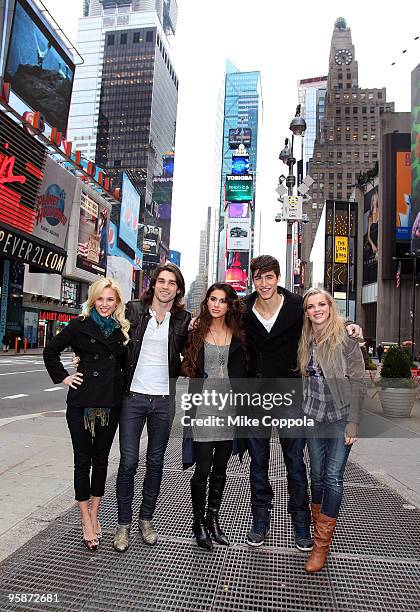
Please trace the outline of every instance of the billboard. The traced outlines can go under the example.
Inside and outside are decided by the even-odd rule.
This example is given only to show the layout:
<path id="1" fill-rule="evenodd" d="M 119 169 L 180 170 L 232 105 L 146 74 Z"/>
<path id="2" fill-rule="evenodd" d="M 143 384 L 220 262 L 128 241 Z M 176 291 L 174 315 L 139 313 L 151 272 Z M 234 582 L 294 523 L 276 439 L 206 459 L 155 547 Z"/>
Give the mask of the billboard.
<path id="1" fill-rule="evenodd" d="M 143 258 L 144 262 L 151 263 L 155 263 L 159 262 L 159 246 L 161 238 L 161 228 L 156 226 L 148 225 L 144 225 L 143 252 Z"/>
<path id="2" fill-rule="evenodd" d="M 35 224 L 33 235 L 52 243 L 64 249 L 66 237 L 68 231 L 69 219 L 74 198 L 77 181 L 76 177 L 71 174 L 61 166 L 50 158 L 47 158 L 44 175 L 37 198 L 37 208 Z"/>
<path id="3" fill-rule="evenodd" d="M 163 164 L 162 176 L 169 177 L 173 177 L 174 171 L 174 155 L 168 155 L 170 154 L 162 156 Z"/>
<path id="4" fill-rule="evenodd" d="M 100 275 L 105 276 L 107 267 L 107 252 L 108 210 L 104 207 L 100 207 L 96 201 L 82 191 L 81 195 L 78 238 L 77 250 L 76 267 L 89 272 Z"/>
<path id="5" fill-rule="evenodd" d="M 234 221 L 230 221 L 227 225 L 227 251 L 244 250 L 250 250 L 251 228 L 249 219 L 235 219 Z"/>
<path id="6" fill-rule="evenodd" d="M 411 206 L 411 156 L 409 152 L 397 151 L 396 154 L 396 240 L 409 240 L 411 232 L 410 222 Z"/>
<path id="7" fill-rule="evenodd" d="M 412 186 L 411 192 L 412 196 L 411 224 L 412 228 L 411 235 L 411 252 L 420 255 L 420 63 L 412 72 L 411 88 L 412 100 L 412 116 L 411 139 Z"/>
<path id="8" fill-rule="evenodd" d="M 180 267 L 181 258 L 181 254 L 179 251 L 171 250 L 170 251 L 170 262 Z"/>
<path id="9" fill-rule="evenodd" d="M 253 175 L 247 175 L 239 176 L 235 175 L 226 175 L 226 202 L 251 202 L 253 198 Z"/>
<path id="10" fill-rule="evenodd" d="M 0 112 L 0 222 L 32 235 L 35 222 L 37 193 L 44 174 L 45 154 L 45 148 L 22 128 L 4 114 Z"/>
<path id="11" fill-rule="evenodd" d="M 123 176 L 122 187 L 122 197 L 120 215 L 119 234 L 119 238 L 125 242 L 131 249 L 135 251 L 137 247 L 138 224 L 140 205 L 140 196 L 128 176 L 124 172 Z"/>
<path id="12" fill-rule="evenodd" d="M 25 0 L 16 0 L 8 54 L 5 70 L 5 80 L 10 83 L 12 91 L 34 110 L 42 112 L 48 124 L 56 127 L 64 134 L 66 133 L 75 67 L 71 57 L 60 45 L 38 15 Z"/>
<path id="13" fill-rule="evenodd" d="M 378 232 L 379 210 L 380 205 L 377 185 L 365 193 L 364 198 L 364 211 L 363 222 L 364 226 L 363 239 L 363 285 L 377 282 L 378 258 Z"/>
<path id="14" fill-rule="evenodd" d="M 252 132 L 250 128 L 246 128 L 238 127 L 239 128 L 229 129 L 228 141 L 229 143 L 229 148 L 235 149 L 241 144 L 248 148 L 250 147 L 251 143 Z"/>
<path id="15" fill-rule="evenodd" d="M 238 292 L 239 295 L 244 295 L 247 290 L 248 280 L 249 258 L 249 252 L 231 251 L 227 251 L 227 264 L 225 276 L 225 282 L 231 285 L 233 289 Z"/>
<path id="16" fill-rule="evenodd" d="M 334 247 L 334 263 L 348 263 L 348 236 L 335 236 L 334 239 L 335 242 Z"/>
<path id="17" fill-rule="evenodd" d="M 248 216 L 249 207 L 248 203 L 229 203 L 228 206 L 228 218 L 232 219 L 233 218 L 247 218 Z"/>
<path id="18" fill-rule="evenodd" d="M 244 175 L 249 173 L 249 156 L 232 156 L 232 174 L 237 175 Z"/>

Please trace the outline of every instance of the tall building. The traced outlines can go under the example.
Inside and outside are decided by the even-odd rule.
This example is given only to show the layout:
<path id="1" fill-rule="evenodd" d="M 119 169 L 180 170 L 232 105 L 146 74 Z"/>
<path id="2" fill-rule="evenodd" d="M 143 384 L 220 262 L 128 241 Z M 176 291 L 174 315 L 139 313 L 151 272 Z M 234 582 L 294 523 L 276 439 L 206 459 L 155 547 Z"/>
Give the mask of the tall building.
<path id="1" fill-rule="evenodd" d="M 301 116 L 305 119 L 307 127 L 303 141 L 303 149 L 304 171 L 308 169 L 309 158 L 312 158 L 313 150 L 316 138 L 319 137 L 320 123 L 324 116 L 326 89 L 328 76 L 320 76 L 298 80 L 298 101 L 301 106 Z"/>
<path id="2" fill-rule="evenodd" d="M 307 267 L 305 271 L 305 287 L 311 286 L 311 269 L 307 264 L 322 210 L 326 200 L 348 200 L 359 175 L 377 162 L 379 150 L 378 134 L 381 113 L 394 110 L 394 104 L 386 101 L 386 88 L 360 88 L 358 81 L 358 67 L 350 29 L 342 17 L 335 22 L 330 51 L 324 117 L 320 122 L 320 132 L 315 141 L 312 159 L 309 164 L 309 173 L 315 181 L 309 193 L 312 198 L 307 213 L 310 221 L 303 227 L 302 258 Z"/>
<path id="3" fill-rule="evenodd" d="M 69 129 L 70 137 L 86 157 L 94 160 L 120 186 L 123 174 L 127 173 L 141 195 L 140 225 L 160 227 L 169 242 L 168 222 L 163 229 L 159 224 L 158 206 L 154 201 L 154 179 L 165 175 L 164 160 L 173 155 L 175 138 L 178 91 L 178 80 L 170 56 L 169 37 L 175 33 L 177 8 L 175 0 L 86 0 L 78 31 L 78 47 L 86 62 L 76 70 Z M 168 193 L 169 200 L 165 203 L 170 214 L 172 189 Z M 120 211 L 113 209 L 113 218 L 117 222 Z M 169 252 L 169 243 L 165 244 L 164 258 Z M 143 247 L 141 231 L 139 232 L 139 248 Z M 162 185 L 158 181 L 158 190 L 162 192 Z"/>
<path id="4" fill-rule="evenodd" d="M 200 305 L 206 294 L 208 283 L 209 268 L 211 256 L 212 216 L 212 211 L 211 207 L 208 207 L 207 212 L 206 224 L 205 229 L 200 231 L 200 237 L 199 260 L 198 272 L 195 279 L 191 284 L 189 291 L 186 297 L 187 308 L 196 315 L 199 313 Z"/>
<path id="5" fill-rule="evenodd" d="M 258 131 L 262 121 L 263 108 L 260 71 L 241 72 L 228 60 L 226 67 L 223 124 L 223 147 L 220 186 L 219 235 L 218 264 L 217 276 L 218 280 L 225 280 L 227 271 L 233 264 L 242 270 L 241 274 L 248 274 L 250 257 L 252 257 L 255 214 L 258 140 Z M 246 171 L 248 175 L 252 176 L 253 188 L 253 194 L 252 199 L 244 204 L 244 212 L 241 216 L 250 220 L 250 243 L 248 249 L 229 250 L 226 237 L 228 214 L 226 191 L 226 177 L 232 176 L 232 159 L 237 153 L 237 147 L 241 144 L 245 146 L 248 157 L 249 166 Z M 236 289 L 243 290 L 237 285 Z M 233 173 L 244 174 L 238 171 Z"/>

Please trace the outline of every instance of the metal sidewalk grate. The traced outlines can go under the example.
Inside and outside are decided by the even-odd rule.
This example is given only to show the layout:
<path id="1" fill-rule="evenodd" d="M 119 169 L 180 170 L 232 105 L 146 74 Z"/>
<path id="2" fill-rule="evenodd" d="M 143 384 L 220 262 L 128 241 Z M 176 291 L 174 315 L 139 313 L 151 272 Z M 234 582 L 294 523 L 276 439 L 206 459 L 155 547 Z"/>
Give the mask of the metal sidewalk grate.
<path id="1" fill-rule="evenodd" d="M 181 439 L 172 437 L 168 443 L 161 492 L 154 521 L 161 538 L 155 547 L 144 546 L 134 523 L 130 548 L 124 555 L 112 550 L 112 539 L 117 520 L 115 489 L 115 477 L 109 480 L 101 510 L 101 520 L 104 536 L 99 552 L 91 554 L 82 547 L 80 520 L 77 508 L 70 510 L 0 565 L 0 612 L 6 611 L 133 612 L 329 612 L 420 612 L 420 512 L 409 508 L 403 499 L 356 465 L 349 462 L 346 470 L 344 502 L 326 569 L 315 576 L 304 573 L 305 554 L 295 550 L 292 526 L 287 511 L 287 483 L 280 444 L 272 440 L 271 449 L 270 476 L 275 496 L 270 533 L 263 547 L 253 550 L 244 543 L 251 524 L 248 456 L 241 465 L 237 456 L 231 458 L 220 520 L 233 545 L 228 548 L 217 546 L 211 554 L 199 549 L 194 542 L 191 529 L 192 516 L 189 486 L 192 470 L 181 471 Z M 7 593 L 58 593 L 59 603 L 35 603 L 9 604 Z M 138 514 L 144 472 L 145 448 L 142 446 L 139 470 L 135 482 L 134 517 Z"/>

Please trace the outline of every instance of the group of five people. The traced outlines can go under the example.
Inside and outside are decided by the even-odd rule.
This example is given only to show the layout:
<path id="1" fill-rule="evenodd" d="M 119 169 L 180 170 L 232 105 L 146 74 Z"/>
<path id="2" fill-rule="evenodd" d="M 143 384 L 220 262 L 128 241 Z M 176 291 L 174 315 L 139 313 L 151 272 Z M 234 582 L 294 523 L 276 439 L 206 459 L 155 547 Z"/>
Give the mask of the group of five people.
<path id="1" fill-rule="evenodd" d="M 71 321 L 61 333 L 50 341 L 44 352 L 45 364 L 53 382 L 68 385 L 67 420 L 73 444 L 75 498 L 79 502 L 85 547 L 96 551 L 101 537 L 98 512 L 105 485 L 109 452 L 119 423 L 120 462 L 117 477 L 118 526 L 113 541 L 114 549 L 122 553 L 129 548 L 136 471 L 138 466 L 141 434 L 147 425 L 146 465 L 138 525 L 143 542 L 152 546 L 159 538 L 152 521 L 160 491 L 165 454 L 176 409 L 176 383 L 180 374 L 189 378 L 189 396 L 217 389 L 217 398 L 234 390 L 242 391 L 251 383 L 254 393 L 277 392 L 279 381 L 299 383 L 303 390 L 300 402 L 281 412 L 296 417 L 304 414 L 314 422 L 310 432 L 301 425 L 279 435 L 287 475 L 288 505 L 298 549 L 312 552 L 304 567 L 309 573 L 323 569 L 342 499 L 344 467 L 356 435 L 364 393 L 364 364 L 357 338 L 361 328 L 340 318 L 334 301 L 326 291 L 312 288 L 303 298 L 279 286 L 280 272 L 278 260 L 264 254 L 251 261 L 251 272 L 255 291 L 242 301 L 227 283 L 214 283 L 207 291 L 196 320 L 184 308 L 185 281 L 177 265 L 159 264 L 142 299 L 130 301 L 125 308 L 119 285 L 109 278 L 96 281 L 90 288 L 81 316 Z M 232 425 L 237 406 L 224 402 L 224 426 L 185 426 L 182 461 L 185 467 L 195 464 L 191 485 L 193 532 L 200 547 L 211 550 L 214 543 L 230 545 L 219 523 L 219 513 L 226 481 L 227 465 L 233 451 L 249 452 L 252 523 L 246 542 L 251 546 L 260 546 L 268 535 L 273 497 L 269 476 L 271 427 L 242 430 Z M 220 406 L 203 403 L 194 408 L 191 423 L 206 422 L 220 412 Z M 60 353 L 69 346 L 77 356 L 77 372 L 69 374 L 60 361 Z M 307 443 L 310 459 L 310 504 L 304 450 Z M 249 415 L 255 411 L 250 405 L 241 408 Z M 314 527 L 314 545 L 311 536 L 311 519 Z"/>

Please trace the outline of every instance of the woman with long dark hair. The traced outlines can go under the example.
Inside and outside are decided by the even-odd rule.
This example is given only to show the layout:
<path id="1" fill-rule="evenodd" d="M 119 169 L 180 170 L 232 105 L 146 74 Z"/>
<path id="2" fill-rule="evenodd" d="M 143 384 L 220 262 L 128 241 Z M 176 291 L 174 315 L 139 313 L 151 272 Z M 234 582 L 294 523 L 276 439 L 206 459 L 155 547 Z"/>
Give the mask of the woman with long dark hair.
<path id="1" fill-rule="evenodd" d="M 357 440 L 358 426 L 366 389 L 364 380 L 365 366 L 359 343 L 346 333 L 344 320 L 340 318 L 337 306 L 331 295 L 325 290 L 313 288 L 304 295 L 304 323 L 298 349 L 298 366 L 304 378 L 303 412 L 314 421 L 314 428 L 308 428 L 307 443 L 310 459 L 311 495 L 312 501 L 311 505 L 314 528 L 314 544 L 312 552 L 305 566 L 306 572 L 317 572 L 323 568 L 332 539 L 343 496 L 343 475 L 352 444 Z"/>
<path id="2" fill-rule="evenodd" d="M 238 296 L 230 285 L 220 282 L 209 287 L 200 308 L 200 313 L 194 323 L 185 348 L 182 373 L 190 378 L 189 397 L 198 392 L 204 399 L 203 390 L 215 391 L 219 394 L 227 394 L 236 387 L 235 382 L 246 377 L 245 337 L 241 321 L 241 308 Z M 221 424 L 209 424 L 202 426 L 193 424 L 184 431 L 183 460 L 185 468 L 195 462 L 195 470 L 191 482 L 191 496 L 194 516 L 193 531 L 199 546 L 208 550 L 213 548 L 211 536 L 218 544 L 229 545 L 229 541 L 219 525 L 219 511 L 225 486 L 227 465 L 233 449 L 234 427 L 229 422 L 235 411 L 233 406 L 228 403 L 222 407 L 215 402 L 203 402 L 189 416 L 191 421 L 212 423 L 215 417 L 219 417 Z M 207 514 L 205 514 L 207 485 L 209 481 Z"/>

